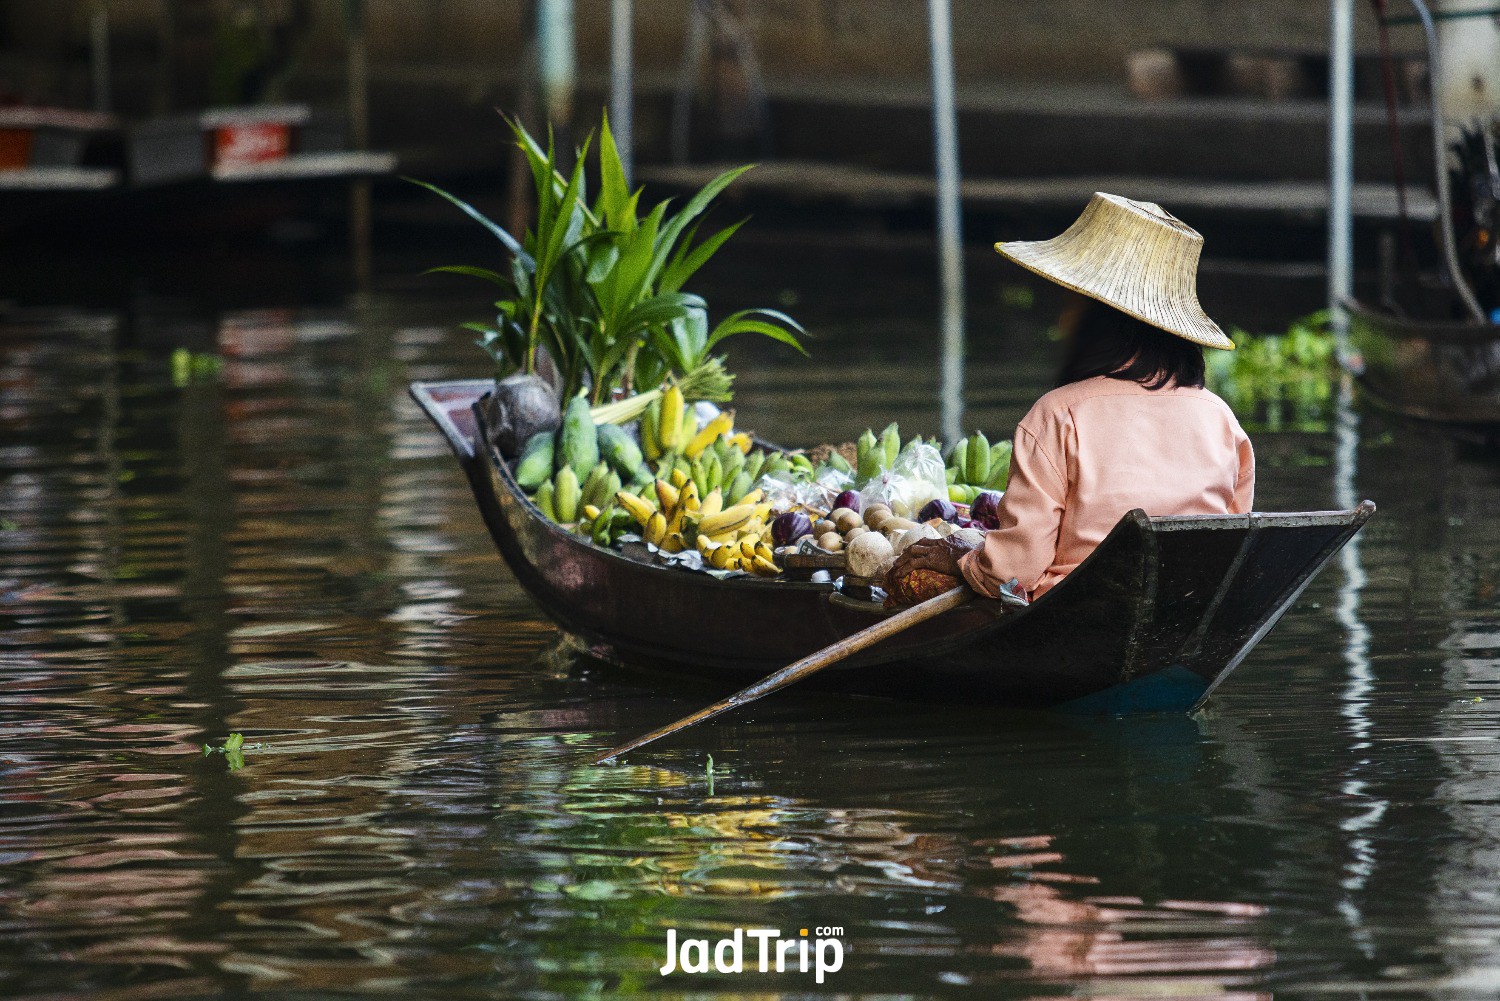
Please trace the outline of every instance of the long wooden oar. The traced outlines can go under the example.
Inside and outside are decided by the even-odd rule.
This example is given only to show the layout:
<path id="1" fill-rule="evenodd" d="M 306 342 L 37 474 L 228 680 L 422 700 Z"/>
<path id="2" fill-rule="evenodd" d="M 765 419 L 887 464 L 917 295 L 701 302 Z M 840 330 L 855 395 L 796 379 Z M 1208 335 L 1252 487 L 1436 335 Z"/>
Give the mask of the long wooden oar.
<path id="1" fill-rule="evenodd" d="M 837 642 L 770 675 L 758 682 L 724 699 L 666 726 L 659 728 L 596 757 L 593 763 L 600 764 L 611 761 L 620 755 L 712 718 L 724 712 L 752 702 L 801 680 L 831 665 L 906 629 L 964 605 L 976 596 L 967 586 L 959 586 L 933 598 L 913 606 Z"/>

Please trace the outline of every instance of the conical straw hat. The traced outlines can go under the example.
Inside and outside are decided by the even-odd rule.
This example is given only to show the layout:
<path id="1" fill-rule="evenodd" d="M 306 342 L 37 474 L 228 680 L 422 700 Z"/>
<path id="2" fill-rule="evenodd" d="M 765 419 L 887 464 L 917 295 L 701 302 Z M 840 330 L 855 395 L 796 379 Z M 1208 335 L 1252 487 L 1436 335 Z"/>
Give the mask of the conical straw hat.
<path id="1" fill-rule="evenodd" d="M 1233 350 L 1234 344 L 1202 309 L 1196 294 L 1196 272 L 1203 240 L 1201 235 L 1154 203 L 1137 201 L 1101 192 L 1095 194 L 1079 218 L 1062 234 L 1050 240 L 997 243 L 995 248 L 1007 258 L 1060 285 L 1099 300 L 1145 322 L 1202 346 Z"/>

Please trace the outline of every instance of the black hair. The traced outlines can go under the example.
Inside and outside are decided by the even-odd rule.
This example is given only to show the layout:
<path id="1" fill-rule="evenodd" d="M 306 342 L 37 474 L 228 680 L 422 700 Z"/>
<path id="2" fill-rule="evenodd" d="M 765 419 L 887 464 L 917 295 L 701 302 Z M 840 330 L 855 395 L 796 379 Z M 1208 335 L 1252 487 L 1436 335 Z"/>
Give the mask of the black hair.
<path id="1" fill-rule="evenodd" d="M 1168 386 L 1199 387 L 1204 386 L 1205 368 L 1202 346 L 1176 336 L 1096 300 L 1091 300 L 1084 308 L 1077 321 L 1057 384 L 1061 386 L 1098 376 L 1137 382 L 1152 391 Z"/>

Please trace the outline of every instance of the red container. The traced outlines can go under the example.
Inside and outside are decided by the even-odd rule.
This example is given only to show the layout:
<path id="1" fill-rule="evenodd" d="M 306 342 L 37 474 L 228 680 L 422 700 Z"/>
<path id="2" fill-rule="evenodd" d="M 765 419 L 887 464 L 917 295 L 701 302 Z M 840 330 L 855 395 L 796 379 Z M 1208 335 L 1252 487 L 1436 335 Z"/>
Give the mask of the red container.
<path id="1" fill-rule="evenodd" d="M 18 170 L 28 167 L 34 132 L 30 129 L 0 129 L 0 170 Z"/>
<path id="2" fill-rule="evenodd" d="M 213 166 L 241 166 L 285 160 L 291 152 L 291 126 L 284 122 L 261 122 L 221 126 L 213 130 Z"/>

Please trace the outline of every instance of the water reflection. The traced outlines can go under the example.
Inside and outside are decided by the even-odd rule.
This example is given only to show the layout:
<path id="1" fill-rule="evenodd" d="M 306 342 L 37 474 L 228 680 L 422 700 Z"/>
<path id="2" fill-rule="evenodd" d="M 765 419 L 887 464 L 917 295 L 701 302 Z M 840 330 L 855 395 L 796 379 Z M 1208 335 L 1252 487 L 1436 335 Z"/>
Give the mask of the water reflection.
<path id="1" fill-rule="evenodd" d="M 716 937 L 735 927 L 844 927 L 847 963 L 821 990 L 841 994 L 1228 997 L 1482 981 L 1500 905 L 1486 888 L 1500 835 L 1487 790 L 1495 780 L 1494 684 L 1500 493 L 1492 469 L 1368 413 L 1342 435 L 1268 434 L 1257 439 L 1265 507 L 1317 508 L 1356 482 L 1383 505 L 1354 567 L 1319 579 L 1201 718 L 1083 724 L 1036 716 L 790 694 L 624 768 L 593 768 L 587 756 L 647 720 L 674 718 L 704 695 L 604 673 L 555 638 L 499 564 L 446 449 L 402 391 L 406 381 L 473 374 L 471 350 L 428 312 L 367 306 L 348 310 L 267 310 L 206 317 L 34 314 L 5 320 L 0 395 L 0 996 L 130 998 L 219 994 L 587 997 L 649 991 L 783 995 L 818 990 L 809 979 L 778 975 L 667 980 L 658 975 L 666 928 Z M 936 358 L 891 368 L 910 357 L 911 289 L 895 279 L 846 318 L 847 295 L 804 300 L 824 361 L 801 369 L 745 351 L 742 414 L 773 438 L 836 437 L 880 419 L 936 431 Z M 1050 362 L 1023 318 L 989 315 L 976 301 L 972 415 L 988 429 L 1012 425 L 1044 383 Z M 235 731 L 261 746 L 235 771 L 200 750 Z M 224 360 L 175 386 L 170 357 L 181 346 Z M 820 400 L 853 380 L 869 386 L 832 413 Z"/>

